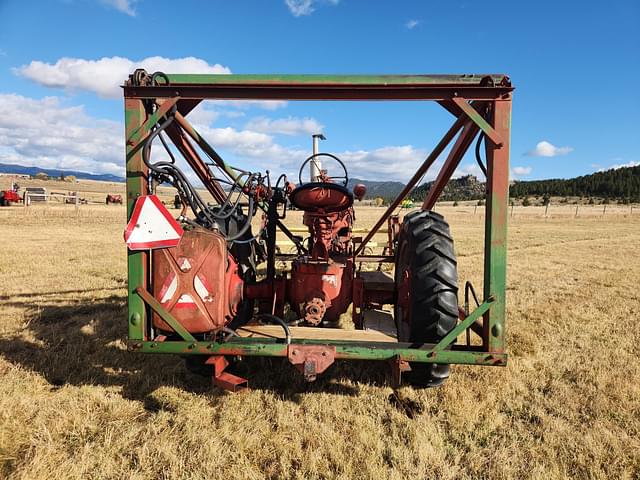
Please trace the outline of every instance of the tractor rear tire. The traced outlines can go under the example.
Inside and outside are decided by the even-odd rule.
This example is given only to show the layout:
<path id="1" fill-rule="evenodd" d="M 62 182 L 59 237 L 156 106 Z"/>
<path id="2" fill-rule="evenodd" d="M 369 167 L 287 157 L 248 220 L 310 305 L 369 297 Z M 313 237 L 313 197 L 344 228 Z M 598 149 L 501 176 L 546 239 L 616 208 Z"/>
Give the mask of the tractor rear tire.
<path id="1" fill-rule="evenodd" d="M 408 342 L 418 345 L 426 343 L 436 343 L 446 336 L 457 324 L 459 312 L 457 294 L 457 262 L 449 226 L 442 215 L 431 211 L 414 211 L 405 216 L 398 239 L 395 267 L 395 277 L 396 291 L 398 296 L 395 307 L 395 319 L 398 330 L 398 338 L 400 342 Z M 412 362 L 410 371 L 405 376 L 410 383 L 418 386 L 433 387 L 441 385 L 449 378 L 449 364 L 420 363 Z"/>

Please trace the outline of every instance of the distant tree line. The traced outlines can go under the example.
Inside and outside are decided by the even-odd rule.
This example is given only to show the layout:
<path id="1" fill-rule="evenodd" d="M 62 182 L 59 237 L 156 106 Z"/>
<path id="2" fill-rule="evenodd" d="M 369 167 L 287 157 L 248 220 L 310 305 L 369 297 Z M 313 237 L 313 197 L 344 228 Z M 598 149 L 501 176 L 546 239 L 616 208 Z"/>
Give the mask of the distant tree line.
<path id="1" fill-rule="evenodd" d="M 570 179 L 556 179 L 529 181 L 517 181 L 512 183 L 510 187 L 510 198 L 515 199 L 523 199 L 523 205 L 532 203 L 528 197 L 542 198 L 542 205 L 550 203 L 552 197 L 565 197 L 560 203 L 566 203 L 569 197 L 581 197 L 590 199 L 589 203 L 594 204 L 593 197 L 603 199 L 603 204 L 615 199 L 623 203 L 640 203 L 640 166 L 608 170 Z M 479 182 L 474 176 L 469 175 L 448 181 L 439 201 L 458 201 L 481 200 L 485 198 L 485 182 Z M 415 202 L 421 203 L 434 182 L 427 182 L 415 188 L 408 197 Z M 396 197 L 392 195 L 378 195 L 384 205 L 389 205 Z"/>
<path id="2" fill-rule="evenodd" d="M 516 198 L 532 196 L 595 197 L 618 199 L 624 199 L 634 202 L 640 201 L 640 166 L 614 169 L 569 179 L 556 179 L 516 182 L 510 187 L 510 196 Z"/>

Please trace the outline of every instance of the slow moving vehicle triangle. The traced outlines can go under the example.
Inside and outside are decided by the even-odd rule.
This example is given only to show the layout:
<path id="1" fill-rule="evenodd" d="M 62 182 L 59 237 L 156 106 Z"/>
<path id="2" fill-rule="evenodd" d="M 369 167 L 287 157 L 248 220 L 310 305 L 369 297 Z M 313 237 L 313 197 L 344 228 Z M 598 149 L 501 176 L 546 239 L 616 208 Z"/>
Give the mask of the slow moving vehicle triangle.
<path id="1" fill-rule="evenodd" d="M 124 233 L 124 240 L 130 250 L 141 250 L 172 247 L 177 246 L 183 236 L 183 229 L 166 208 L 160 201 L 156 195 L 145 195 L 138 198 L 135 205 L 133 213 Z"/>

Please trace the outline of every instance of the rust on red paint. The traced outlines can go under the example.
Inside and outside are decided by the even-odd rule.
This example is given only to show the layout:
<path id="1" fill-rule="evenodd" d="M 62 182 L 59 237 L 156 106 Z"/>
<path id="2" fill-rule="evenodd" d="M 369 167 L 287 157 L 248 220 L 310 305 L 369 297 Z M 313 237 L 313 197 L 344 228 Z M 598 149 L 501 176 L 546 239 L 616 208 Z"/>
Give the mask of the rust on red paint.
<path id="1" fill-rule="evenodd" d="M 367 189 L 365 185 L 360 183 L 355 185 L 353 189 L 353 193 L 355 197 L 358 201 L 362 200 L 366 194 Z"/>
<path id="2" fill-rule="evenodd" d="M 220 329 L 233 318 L 235 306 L 242 298 L 242 282 L 239 277 L 235 261 L 228 255 L 225 238 L 218 233 L 198 228 L 185 232 L 177 247 L 154 250 L 152 255 L 154 296 L 165 310 L 169 312 L 189 333 L 204 333 Z M 173 329 L 155 312 L 153 318 L 154 326 L 163 331 L 169 331 Z"/>
<path id="3" fill-rule="evenodd" d="M 404 360 L 399 356 L 397 355 L 389 361 L 391 369 L 393 386 L 396 387 L 400 387 L 402 383 L 402 374 L 411 370 L 410 363 Z"/>
<path id="4" fill-rule="evenodd" d="M 353 262 L 351 258 L 346 257 L 327 260 L 314 260 L 304 257 L 292 263 L 291 278 L 288 283 L 287 298 L 303 319 L 311 313 L 310 317 L 315 316 L 308 310 L 318 307 L 324 310 L 320 315 L 315 315 L 317 321 L 309 322 L 313 325 L 317 325 L 320 320 L 337 321 L 342 313 L 346 311 L 352 300 Z"/>
<path id="5" fill-rule="evenodd" d="M 395 244 L 396 240 L 399 235 L 400 231 L 400 223 L 398 213 L 393 215 L 389 216 L 387 224 L 388 224 L 387 233 L 388 237 L 387 242 L 386 252 L 385 253 L 392 256 L 395 255 Z"/>
<path id="6" fill-rule="evenodd" d="M 331 345 L 301 345 L 297 344 L 288 346 L 287 356 L 289 360 L 303 375 L 306 381 L 313 381 L 330 366 L 334 363 L 336 355 L 336 347 Z"/>
<path id="7" fill-rule="evenodd" d="M 487 196 L 485 221 L 484 298 L 495 298 L 495 303 L 491 310 L 484 316 L 483 329 L 483 345 L 489 352 L 503 353 L 505 348 L 506 265 L 509 180 L 509 161 L 511 110 L 511 99 L 508 95 L 506 98 L 493 102 L 491 113 L 491 120 L 496 131 L 503 141 L 502 145 L 498 146 L 486 141 L 487 175 Z"/>

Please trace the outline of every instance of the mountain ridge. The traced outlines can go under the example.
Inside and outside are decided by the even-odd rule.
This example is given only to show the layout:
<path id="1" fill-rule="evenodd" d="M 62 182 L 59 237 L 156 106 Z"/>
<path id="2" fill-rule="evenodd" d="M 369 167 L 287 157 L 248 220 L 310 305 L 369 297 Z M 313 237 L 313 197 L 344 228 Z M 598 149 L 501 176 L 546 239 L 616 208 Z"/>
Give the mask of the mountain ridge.
<path id="1" fill-rule="evenodd" d="M 6 164 L 0 163 L 0 173 L 17 174 L 27 174 L 33 176 L 39 173 L 44 173 L 51 177 L 74 176 L 78 179 L 103 181 L 116 182 L 124 182 L 125 178 L 110 174 L 94 174 L 87 172 L 49 168 L 44 168 L 32 166 L 27 166 L 12 164 Z"/>

